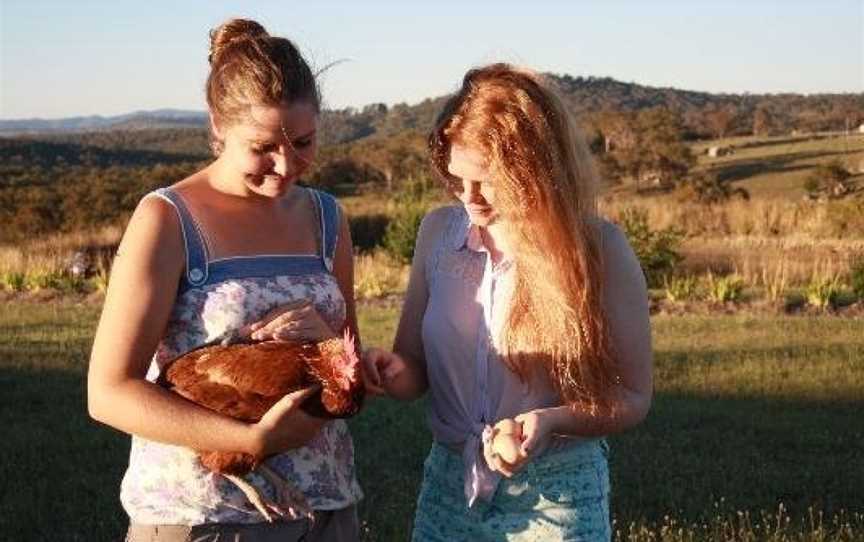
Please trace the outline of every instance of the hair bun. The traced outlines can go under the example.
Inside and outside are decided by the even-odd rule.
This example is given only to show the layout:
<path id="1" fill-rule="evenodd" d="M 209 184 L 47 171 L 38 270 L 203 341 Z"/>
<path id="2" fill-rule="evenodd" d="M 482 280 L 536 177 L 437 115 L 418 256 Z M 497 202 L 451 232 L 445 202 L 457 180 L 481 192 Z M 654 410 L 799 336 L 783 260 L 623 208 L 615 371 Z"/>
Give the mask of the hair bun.
<path id="1" fill-rule="evenodd" d="M 270 36 L 262 25 L 255 21 L 246 19 L 230 19 L 215 29 L 211 30 L 210 35 L 210 45 L 208 57 L 208 61 L 212 65 L 217 58 L 227 49 L 232 45 L 242 41 Z"/>

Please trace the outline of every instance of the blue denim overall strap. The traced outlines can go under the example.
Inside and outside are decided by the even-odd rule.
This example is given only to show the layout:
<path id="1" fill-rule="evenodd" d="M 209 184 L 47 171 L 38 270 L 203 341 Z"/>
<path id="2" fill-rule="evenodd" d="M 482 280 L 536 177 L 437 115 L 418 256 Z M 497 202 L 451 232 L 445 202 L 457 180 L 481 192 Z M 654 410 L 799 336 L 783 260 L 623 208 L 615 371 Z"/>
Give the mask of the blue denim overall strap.
<path id="1" fill-rule="evenodd" d="M 341 219 L 338 205 L 335 199 L 332 195 L 316 190 L 311 190 L 316 202 L 321 215 L 321 231 L 322 235 L 321 244 L 321 256 L 328 271 L 332 272 L 336 245 L 337 245 Z"/>
<path id="2" fill-rule="evenodd" d="M 192 287 L 199 287 L 207 282 L 209 273 L 207 248 L 203 238 L 202 232 L 180 196 L 170 188 L 164 187 L 154 191 L 153 194 L 169 202 L 175 209 L 181 222 L 186 258 L 186 272 L 181 280 L 180 291 L 184 291 Z"/>
<path id="3" fill-rule="evenodd" d="M 203 231 L 179 194 L 170 188 L 157 189 L 153 194 L 167 200 L 175 209 L 181 222 L 186 256 L 186 272 L 181 279 L 178 289 L 179 295 L 191 289 L 234 278 L 249 277 L 269 277 L 281 275 L 297 275 L 326 271 L 332 273 L 335 250 L 338 240 L 340 217 L 339 207 L 334 196 L 308 188 L 313 198 L 319 219 L 320 243 L 320 252 L 316 254 L 290 254 L 235 256 L 210 260 Z"/>

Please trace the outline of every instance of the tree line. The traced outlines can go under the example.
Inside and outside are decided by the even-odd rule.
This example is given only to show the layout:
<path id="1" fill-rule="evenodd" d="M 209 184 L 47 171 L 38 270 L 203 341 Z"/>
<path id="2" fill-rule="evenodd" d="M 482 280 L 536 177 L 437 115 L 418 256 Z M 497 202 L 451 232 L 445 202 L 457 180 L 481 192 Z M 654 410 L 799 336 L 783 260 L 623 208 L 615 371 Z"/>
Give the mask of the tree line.
<path id="1" fill-rule="evenodd" d="M 688 176 L 695 160 L 687 143 L 693 140 L 741 135 L 768 135 L 850 129 L 864 123 L 864 96 L 859 94 L 811 95 L 723 95 L 646 87 L 605 78 L 577 78 L 551 75 L 571 109 L 575 112 L 606 179 L 613 182 L 631 179 L 639 186 L 673 185 L 689 178 L 698 193 L 716 197 L 731 194 L 715 180 Z M 170 184 L 196 170 L 212 158 L 206 126 L 187 128 L 158 128 L 0 137 L 0 242 L 12 242 L 34 234 L 90 228 L 121 220 L 130 213 L 141 196 L 154 188 Z M 393 194 L 406 181 L 427 180 L 430 175 L 425 151 L 426 137 L 445 98 L 439 97 L 411 106 L 374 104 L 358 109 L 325 110 L 319 128 L 321 145 L 318 159 L 304 181 L 335 191 L 347 186 L 376 185 Z"/>

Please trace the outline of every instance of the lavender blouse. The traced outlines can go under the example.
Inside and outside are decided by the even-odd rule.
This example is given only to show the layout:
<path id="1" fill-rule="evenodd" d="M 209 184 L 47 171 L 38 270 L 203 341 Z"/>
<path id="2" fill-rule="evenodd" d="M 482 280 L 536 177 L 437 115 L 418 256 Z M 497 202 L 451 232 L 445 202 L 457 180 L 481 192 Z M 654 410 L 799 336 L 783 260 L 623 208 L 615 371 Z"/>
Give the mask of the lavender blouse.
<path id="1" fill-rule="evenodd" d="M 428 295 L 426 308 L 422 322 L 422 339 L 429 385 L 427 417 L 434 440 L 448 448 L 461 450 L 465 473 L 465 495 L 470 507 L 478 498 L 490 500 L 501 477 L 486 465 L 481 449 L 483 432 L 497 421 L 535 409 L 560 406 L 562 401 L 544 372 L 540 372 L 526 385 L 498 359 L 493 337 L 502 320 L 509 289 L 510 264 L 506 261 L 494 266 L 479 237 L 477 228 L 471 226 L 467 214 L 460 205 L 436 210 L 426 217 L 421 228 L 417 257 L 422 262 Z M 629 355 L 651 331 L 647 329 L 647 298 L 643 306 L 622 307 L 614 300 L 614 288 L 606 288 L 613 291 L 606 298 L 607 313 L 613 328 L 613 340 L 625 343 L 617 350 L 623 355 Z M 638 262 L 625 237 L 616 226 L 603 220 L 601 228 L 605 264 L 619 279 L 644 281 Z M 599 446 L 599 440 L 555 436 L 550 446 Z"/>

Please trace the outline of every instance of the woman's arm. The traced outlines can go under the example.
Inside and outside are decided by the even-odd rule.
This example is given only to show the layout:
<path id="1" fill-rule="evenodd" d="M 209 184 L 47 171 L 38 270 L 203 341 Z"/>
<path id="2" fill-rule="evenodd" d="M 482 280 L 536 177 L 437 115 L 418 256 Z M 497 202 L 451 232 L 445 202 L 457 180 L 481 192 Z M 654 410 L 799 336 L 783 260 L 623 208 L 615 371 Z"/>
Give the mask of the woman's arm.
<path id="1" fill-rule="evenodd" d="M 145 379 L 151 358 L 166 328 L 184 266 L 185 256 L 180 223 L 174 210 L 167 202 L 151 197 L 140 203 L 128 225 L 113 265 L 108 291 L 93 345 L 88 376 L 88 410 L 94 419 L 126 432 L 154 440 L 201 450 L 224 451 L 240 451 L 262 455 L 301 445 L 314 435 L 314 430 L 303 423 L 294 428 L 288 421 L 300 398 L 285 399 L 259 424 L 250 425 L 201 407 Z"/>
<path id="2" fill-rule="evenodd" d="M 358 352 L 362 351 L 362 347 L 359 334 L 356 311 L 356 304 L 354 288 L 354 276 L 353 243 L 349 225 L 345 211 L 341 210 L 340 231 L 334 257 L 333 272 L 345 301 L 346 309 L 346 317 L 343 330 L 347 329 L 355 339 L 355 345 Z"/>
<path id="3" fill-rule="evenodd" d="M 449 208 L 442 208 L 430 212 L 423 220 L 419 229 L 406 293 L 393 347 L 393 354 L 372 348 L 366 355 L 366 367 L 375 384 L 380 384 L 389 395 L 399 400 L 414 400 L 423 395 L 428 387 L 425 356 L 422 337 L 422 322 L 426 309 L 429 295 L 426 277 L 426 261 L 436 243 L 444 233 L 448 223 Z"/>

